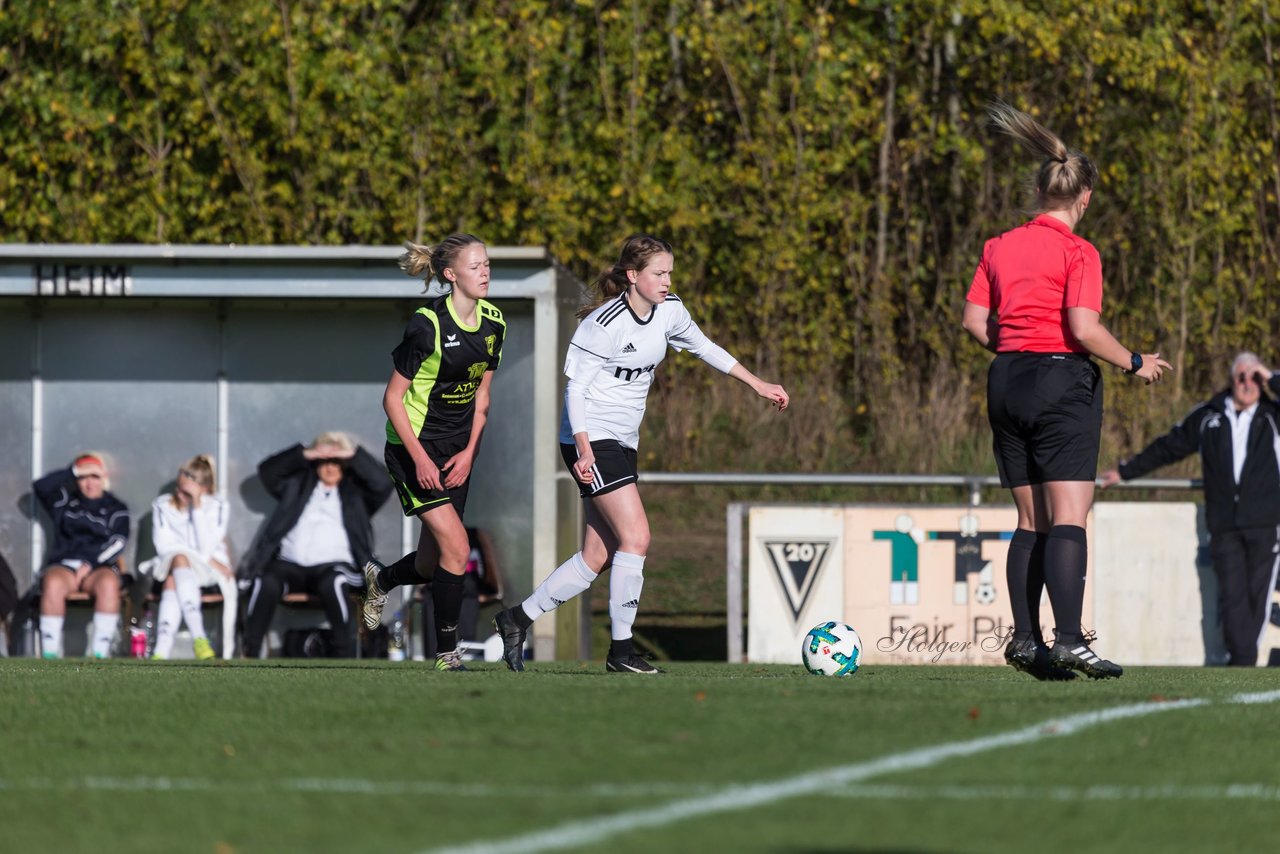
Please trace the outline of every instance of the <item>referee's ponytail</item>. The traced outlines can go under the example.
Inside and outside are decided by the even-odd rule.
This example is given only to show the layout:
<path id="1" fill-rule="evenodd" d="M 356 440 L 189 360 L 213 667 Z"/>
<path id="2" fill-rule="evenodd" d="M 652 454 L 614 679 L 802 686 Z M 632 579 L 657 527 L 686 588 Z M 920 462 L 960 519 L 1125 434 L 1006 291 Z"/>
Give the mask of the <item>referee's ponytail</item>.
<path id="1" fill-rule="evenodd" d="M 630 280 L 627 275 L 628 270 L 642 271 L 654 256 L 660 253 L 674 254 L 670 244 L 660 238 L 638 233 L 627 238 L 623 245 L 618 261 L 601 273 L 589 287 L 592 294 L 591 302 L 579 309 L 576 315 L 580 321 L 601 305 L 626 291 L 630 285 Z"/>
<path id="2" fill-rule="evenodd" d="M 992 124 L 1000 131 L 1014 138 L 1030 152 L 1043 160 L 1037 175 L 1035 187 L 1037 206 L 1040 211 L 1062 210 L 1070 207 L 1083 191 L 1093 188 L 1098 178 L 1098 172 L 1087 156 L 1078 150 L 1069 148 L 1058 136 L 1037 122 L 1028 114 L 1005 103 L 997 101 L 988 104 L 988 111 Z"/>

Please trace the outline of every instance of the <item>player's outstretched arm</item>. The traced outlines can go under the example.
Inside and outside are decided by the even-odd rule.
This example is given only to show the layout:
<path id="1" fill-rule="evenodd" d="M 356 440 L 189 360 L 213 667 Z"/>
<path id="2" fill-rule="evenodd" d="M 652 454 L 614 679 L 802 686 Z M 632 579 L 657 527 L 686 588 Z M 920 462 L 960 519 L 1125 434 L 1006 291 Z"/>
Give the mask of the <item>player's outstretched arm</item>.
<path id="1" fill-rule="evenodd" d="M 769 401 L 781 411 L 787 409 L 789 402 L 789 395 L 781 385 L 766 382 L 760 379 L 738 362 L 728 371 L 729 375 L 749 386 L 761 397 Z"/>

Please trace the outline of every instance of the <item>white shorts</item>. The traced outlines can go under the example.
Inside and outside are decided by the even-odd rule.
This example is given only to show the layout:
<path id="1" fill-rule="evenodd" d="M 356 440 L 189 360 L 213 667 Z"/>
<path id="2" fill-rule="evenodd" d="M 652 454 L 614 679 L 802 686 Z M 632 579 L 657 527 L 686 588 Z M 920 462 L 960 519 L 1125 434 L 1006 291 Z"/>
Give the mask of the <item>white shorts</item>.
<path id="1" fill-rule="evenodd" d="M 180 555 L 185 557 L 196 576 L 198 586 L 203 587 L 218 585 L 226 576 L 215 568 L 208 560 L 197 553 L 187 550 L 179 550 L 155 557 L 138 568 L 145 574 L 150 574 L 155 581 L 164 582 L 172 569 L 173 560 Z"/>

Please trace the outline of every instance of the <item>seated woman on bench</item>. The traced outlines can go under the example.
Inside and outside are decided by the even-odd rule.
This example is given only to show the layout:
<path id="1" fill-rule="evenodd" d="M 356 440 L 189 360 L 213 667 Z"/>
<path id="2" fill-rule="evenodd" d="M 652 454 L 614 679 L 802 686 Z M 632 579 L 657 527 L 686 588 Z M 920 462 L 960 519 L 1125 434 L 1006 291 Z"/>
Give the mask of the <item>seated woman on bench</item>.
<path id="1" fill-rule="evenodd" d="M 213 458 L 199 454 L 179 467 L 174 492 L 157 497 L 152 505 L 153 541 L 158 557 L 139 568 L 141 572 L 149 571 L 155 581 L 162 584 L 155 646 L 152 658 L 159 659 L 169 658 L 176 632 L 184 619 L 192 635 L 195 657 L 200 660 L 213 659 L 215 653 L 206 633 L 201 607 L 201 588 L 218 585 L 223 596 L 224 614 L 231 616 L 231 630 L 223 632 L 224 657 L 228 657 L 234 644 L 234 616 L 236 612 L 236 587 L 227 550 L 228 506 L 217 494 Z"/>
<path id="2" fill-rule="evenodd" d="M 35 496 L 52 520 L 52 546 L 49 552 L 50 561 L 41 575 L 40 632 L 43 658 L 61 658 L 63 654 L 63 631 L 67 597 L 72 593 L 85 592 L 93 599 L 94 611 L 88 654 L 95 658 L 107 658 L 117 629 L 121 601 L 122 573 L 121 557 L 129 536 L 129 512 L 127 506 L 110 492 L 106 466 L 101 454 L 85 453 L 77 457 L 70 468 L 56 470 L 33 483 Z"/>

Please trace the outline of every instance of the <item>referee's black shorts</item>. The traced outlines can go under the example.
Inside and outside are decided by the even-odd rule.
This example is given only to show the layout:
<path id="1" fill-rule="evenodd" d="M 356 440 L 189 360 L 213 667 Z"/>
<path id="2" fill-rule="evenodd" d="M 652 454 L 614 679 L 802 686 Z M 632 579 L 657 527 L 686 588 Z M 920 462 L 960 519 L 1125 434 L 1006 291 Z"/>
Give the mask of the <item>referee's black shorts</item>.
<path id="1" fill-rule="evenodd" d="M 638 483 L 637 450 L 622 445 L 616 439 L 590 441 L 594 457 L 592 483 L 585 484 L 574 478 L 583 497 L 592 497 L 606 494 L 630 483 Z M 561 443 L 562 456 L 571 473 L 578 458 L 576 445 Z"/>
<path id="2" fill-rule="evenodd" d="M 987 394 L 989 419 L 994 435 L 993 446 L 1002 486 L 1013 487 L 1063 481 L 1092 481 L 1096 478 L 1102 414 L 1103 386 L 1100 369 L 1090 358 L 1079 354 L 999 353 L 989 368 Z"/>
<path id="3" fill-rule="evenodd" d="M 416 475 L 416 467 L 410 454 L 402 444 L 387 442 L 384 451 L 384 460 L 406 517 L 416 516 L 447 503 L 452 503 L 460 519 L 464 516 L 465 506 L 469 489 L 470 477 L 459 486 L 451 489 L 432 490 L 419 485 Z M 434 464 L 442 470 L 440 475 L 442 482 L 446 475 L 442 468 L 450 458 L 465 448 L 469 440 L 469 432 L 445 438 L 419 440 Z"/>

